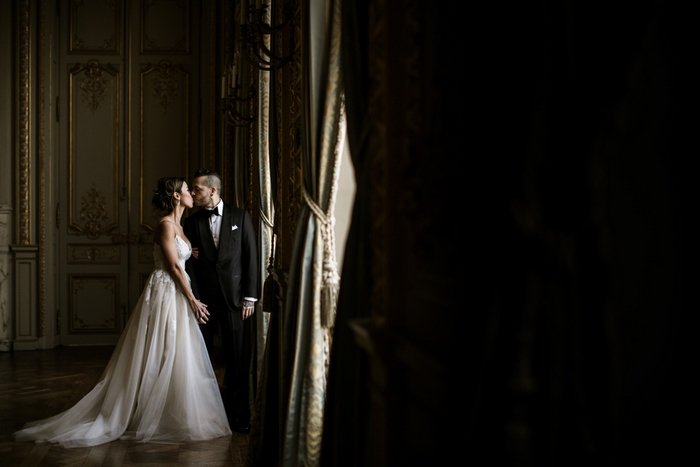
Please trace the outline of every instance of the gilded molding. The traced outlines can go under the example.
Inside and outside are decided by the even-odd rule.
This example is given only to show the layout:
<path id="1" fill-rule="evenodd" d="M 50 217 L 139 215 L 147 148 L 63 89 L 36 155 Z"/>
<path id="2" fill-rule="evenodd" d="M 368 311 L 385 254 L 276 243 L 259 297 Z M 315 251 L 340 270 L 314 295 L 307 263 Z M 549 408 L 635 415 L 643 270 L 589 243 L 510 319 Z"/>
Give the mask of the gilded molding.
<path id="1" fill-rule="evenodd" d="M 41 0 L 39 6 L 39 49 L 38 72 L 38 142 L 37 166 L 38 172 L 38 230 L 38 285 L 39 289 L 38 306 L 38 336 L 42 338 L 45 334 L 46 282 L 46 261 L 45 238 L 46 193 L 45 166 L 44 160 L 45 156 L 46 114 L 46 101 L 45 97 L 46 77 L 46 67 L 45 63 L 46 49 L 47 5 L 47 0 Z"/>
<path id="2" fill-rule="evenodd" d="M 68 244 L 68 264 L 120 264 L 120 253 L 121 249 L 119 244 Z"/>
<path id="3" fill-rule="evenodd" d="M 18 172 L 17 177 L 16 199 L 17 209 L 17 244 L 25 246 L 30 245 L 30 173 L 31 169 L 30 136 L 30 100 L 31 95 L 30 78 L 30 29 L 29 0 L 21 0 L 17 8 L 17 29 L 18 33 L 17 44 L 17 53 L 19 65 L 16 96 L 18 96 L 17 109 L 17 151 L 16 155 Z"/>
<path id="4" fill-rule="evenodd" d="M 142 67 L 140 75 L 140 85 L 139 120 L 140 128 L 139 155 L 140 174 L 138 182 L 139 194 L 139 212 L 140 226 L 142 233 L 152 232 L 153 228 L 150 224 L 150 214 L 144 208 L 150 204 L 150 187 L 145 187 L 143 178 L 144 168 L 144 160 L 146 152 L 144 145 L 147 144 L 145 125 L 147 112 L 151 109 L 146 98 L 149 81 L 147 74 L 156 73 L 150 82 L 152 94 L 161 109 L 165 113 L 174 101 L 176 97 L 180 97 L 184 107 L 181 114 L 183 121 L 183 135 L 184 161 L 190 161 L 189 127 L 189 84 L 190 74 L 183 65 L 174 65 L 168 60 L 162 60 L 156 65 L 148 64 Z M 182 84 L 173 78 L 176 73 L 182 76 Z M 185 172 L 189 169 L 189 162 L 186 162 Z"/>
<path id="5" fill-rule="evenodd" d="M 90 275 L 71 275 L 69 278 L 69 315 L 69 333 L 97 333 L 102 332 L 111 334 L 118 330 L 116 325 L 120 322 L 118 314 L 120 309 L 118 301 L 119 280 L 119 276 L 115 275 L 104 275 L 100 276 Z M 85 288 L 88 283 L 92 285 L 97 284 L 102 287 L 113 297 L 113 309 L 111 314 L 106 315 L 102 324 L 86 324 L 84 319 L 74 311 L 78 309 L 79 292 Z M 109 303 L 103 303 L 102 306 L 107 307 Z"/>
<path id="6" fill-rule="evenodd" d="M 86 234 L 91 240 L 102 234 L 108 234 L 118 227 L 118 196 L 116 187 L 112 198 L 114 203 L 112 208 L 115 218 L 112 224 L 107 224 L 108 219 L 104 197 L 93 184 L 92 188 L 82 194 L 83 199 L 77 221 L 74 217 L 73 200 L 79 195 L 74 192 L 74 167 L 76 154 L 74 153 L 76 146 L 73 114 L 78 111 L 74 107 L 76 83 L 82 94 L 82 100 L 93 113 L 104 102 L 108 83 L 105 74 L 110 75 L 114 84 L 114 94 L 113 139 L 114 143 L 113 152 L 113 169 L 114 178 L 118 177 L 117 173 L 119 152 L 117 136 L 118 132 L 119 92 L 118 85 L 119 71 L 110 64 L 103 65 L 93 59 L 84 64 L 79 63 L 72 67 L 69 72 L 69 139 L 69 189 L 68 226 L 69 230 L 78 234 Z M 100 207 L 101 202 L 104 213 Z"/>
<path id="7" fill-rule="evenodd" d="M 118 6 L 115 0 L 105 0 L 102 4 L 111 11 L 114 20 L 112 34 L 113 35 L 101 38 L 101 43 L 90 45 L 86 43 L 86 38 L 78 37 L 77 24 L 79 21 L 79 8 L 86 6 L 84 0 L 74 0 L 70 2 L 71 9 L 70 14 L 69 32 L 70 36 L 70 53 L 103 54 L 118 55 L 120 51 L 120 24 L 121 20 L 120 16 L 121 10 Z M 99 14 L 92 10 L 86 13 L 89 17 Z M 97 2 L 93 2 L 90 6 L 95 7 Z M 90 20 L 83 18 L 83 23 Z M 103 30 L 100 32 L 108 32 Z"/>

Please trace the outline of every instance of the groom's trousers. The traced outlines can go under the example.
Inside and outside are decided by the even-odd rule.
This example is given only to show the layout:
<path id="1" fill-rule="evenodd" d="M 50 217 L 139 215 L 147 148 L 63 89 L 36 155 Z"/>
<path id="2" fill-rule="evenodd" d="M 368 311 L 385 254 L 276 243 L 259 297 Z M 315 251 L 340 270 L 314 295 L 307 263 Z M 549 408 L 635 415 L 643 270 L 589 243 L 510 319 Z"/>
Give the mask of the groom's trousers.
<path id="1" fill-rule="evenodd" d="M 222 396 L 229 420 L 242 423 L 249 422 L 250 414 L 248 371 L 248 363 L 244 346 L 246 325 L 248 320 L 244 320 L 243 325 L 238 329 L 233 329 L 231 315 L 233 313 L 241 313 L 240 309 L 229 311 L 222 293 L 219 288 L 216 298 L 210 303 L 205 303 L 210 314 L 208 322 L 200 326 L 209 355 L 213 362 L 214 341 L 217 328 L 220 332 L 223 356 L 225 366 L 224 381 L 224 388 Z"/>

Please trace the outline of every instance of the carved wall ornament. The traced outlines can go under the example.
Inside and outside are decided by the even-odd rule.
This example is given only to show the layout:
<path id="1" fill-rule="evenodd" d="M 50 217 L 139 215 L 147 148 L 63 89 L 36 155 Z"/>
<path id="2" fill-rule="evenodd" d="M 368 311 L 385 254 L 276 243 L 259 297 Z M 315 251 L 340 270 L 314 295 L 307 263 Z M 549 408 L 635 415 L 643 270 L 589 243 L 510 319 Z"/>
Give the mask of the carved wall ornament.
<path id="1" fill-rule="evenodd" d="M 107 50 L 115 50 L 115 41 L 113 37 L 111 38 L 106 38 L 103 43 L 103 44 L 100 48 Z M 84 40 L 80 38 L 74 36 L 73 40 L 75 48 L 78 50 L 83 49 L 89 49 L 85 44 Z"/>
<path id="2" fill-rule="evenodd" d="M 173 79 L 174 71 L 182 71 L 181 67 L 172 65 L 169 61 L 163 59 L 155 69 L 158 77 L 153 80 L 153 92 L 162 110 L 165 112 L 177 93 L 181 83 Z"/>
<path id="3" fill-rule="evenodd" d="M 120 254 L 120 246 L 112 244 L 103 245 L 83 244 L 72 244 L 67 246 L 69 251 L 68 258 L 68 264 L 119 264 Z"/>
<path id="4" fill-rule="evenodd" d="M 103 76 L 103 69 L 97 60 L 90 60 L 87 64 L 84 77 L 80 82 L 79 86 L 83 92 L 82 97 L 94 115 L 101 103 L 105 100 L 108 82 Z"/>
<path id="5" fill-rule="evenodd" d="M 101 234 L 113 229 L 103 230 L 102 223 L 109 223 L 109 217 L 107 213 L 106 205 L 104 196 L 99 192 L 94 184 L 92 187 L 83 197 L 83 202 L 79 212 L 79 219 L 83 221 L 82 232 L 86 234 L 88 238 L 93 239 L 97 238 Z"/>

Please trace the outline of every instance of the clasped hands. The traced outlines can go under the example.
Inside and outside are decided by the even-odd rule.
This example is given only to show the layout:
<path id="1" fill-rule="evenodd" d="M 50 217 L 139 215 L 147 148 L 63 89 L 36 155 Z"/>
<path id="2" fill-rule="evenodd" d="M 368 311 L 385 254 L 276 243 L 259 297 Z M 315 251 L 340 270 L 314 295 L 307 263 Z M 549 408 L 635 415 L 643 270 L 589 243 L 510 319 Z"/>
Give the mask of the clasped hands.
<path id="1" fill-rule="evenodd" d="M 209 317 L 209 313 L 207 309 L 207 305 L 203 303 L 196 299 L 195 299 L 193 304 L 191 304 L 192 309 L 196 319 L 200 324 L 204 324 L 208 321 Z"/>

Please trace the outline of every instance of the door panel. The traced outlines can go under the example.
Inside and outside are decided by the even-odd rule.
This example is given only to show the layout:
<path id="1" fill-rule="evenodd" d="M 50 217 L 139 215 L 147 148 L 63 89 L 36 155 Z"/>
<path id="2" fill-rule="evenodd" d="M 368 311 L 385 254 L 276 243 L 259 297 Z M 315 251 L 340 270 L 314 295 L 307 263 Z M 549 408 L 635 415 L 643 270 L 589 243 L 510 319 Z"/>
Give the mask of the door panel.
<path id="1" fill-rule="evenodd" d="M 59 263 L 61 287 L 60 337 L 62 345 L 95 344 L 115 344 L 153 266 L 152 234 L 155 224 L 150 202 L 157 180 L 163 176 L 188 176 L 191 159 L 199 143 L 196 121 L 190 109 L 198 107 L 199 69 L 197 59 L 198 42 L 192 18 L 197 18 L 198 2 L 158 0 L 140 1 L 62 0 L 61 8 L 61 57 L 59 90 L 62 102 L 59 129 L 61 143 L 59 167 L 63 221 L 59 223 L 60 251 L 66 252 Z"/>

